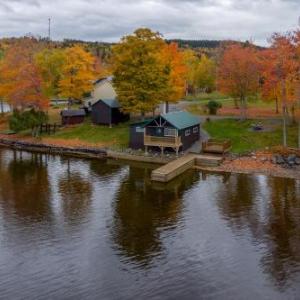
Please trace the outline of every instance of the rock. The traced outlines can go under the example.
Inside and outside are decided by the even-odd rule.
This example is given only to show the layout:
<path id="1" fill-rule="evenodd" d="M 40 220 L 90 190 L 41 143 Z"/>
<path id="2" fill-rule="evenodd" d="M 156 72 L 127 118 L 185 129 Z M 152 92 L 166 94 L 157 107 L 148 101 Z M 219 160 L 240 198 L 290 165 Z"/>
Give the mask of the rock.
<path id="1" fill-rule="evenodd" d="M 292 154 L 294 155 L 289 155 L 287 158 L 287 163 L 290 165 L 294 165 L 295 163 L 296 155 Z"/>
<path id="2" fill-rule="evenodd" d="M 271 161 L 273 164 L 277 164 L 277 160 L 276 156 L 272 156 Z"/>
<path id="3" fill-rule="evenodd" d="M 285 162 L 284 157 L 281 155 L 275 155 L 276 164 L 284 164 Z"/>
<path id="4" fill-rule="evenodd" d="M 260 161 L 264 163 L 264 162 L 268 161 L 268 158 L 264 157 L 263 157 L 259 159 L 261 160 Z"/>
<path id="5" fill-rule="evenodd" d="M 296 157 L 295 159 L 295 163 L 296 165 L 300 165 L 300 157 Z"/>

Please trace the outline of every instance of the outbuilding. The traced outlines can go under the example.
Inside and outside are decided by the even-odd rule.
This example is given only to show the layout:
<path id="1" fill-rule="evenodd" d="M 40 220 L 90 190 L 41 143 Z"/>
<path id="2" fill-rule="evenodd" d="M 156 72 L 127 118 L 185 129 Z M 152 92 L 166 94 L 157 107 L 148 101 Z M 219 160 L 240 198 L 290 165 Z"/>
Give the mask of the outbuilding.
<path id="1" fill-rule="evenodd" d="M 83 123 L 85 118 L 86 113 L 85 112 L 83 109 L 78 109 L 80 110 L 63 110 L 61 111 L 62 125 L 71 125 Z"/>
<path id="2" fill-rule="evenodd" d="M 171 112 L 164 114 L 162 114 L 150 120 L 139 123 L 135 123 L 130 126 L 130 147 L 133 149 L 145 149 L 146 151 L 151 147 L 158 147 L 163 152 L 167 148 L 171 148 L 178 154 L 179 151 L 184 151 L 190 148 L 194 143 L 200 139 L 200 119 L 197 117 L 185 111 L 179 111 L 175 112 Z"/>
<path id="3" fill-rule="evenodd" d="M 129 114 L 127 114 L 123 113 L 120 109 L 120 105 L 117 99 L 100 99 L 93 104 L 92 103 L 91 110 L 92 121 L 94 124 L 105 125 L 110 125 L 128 121 L 129 119 Z"/>

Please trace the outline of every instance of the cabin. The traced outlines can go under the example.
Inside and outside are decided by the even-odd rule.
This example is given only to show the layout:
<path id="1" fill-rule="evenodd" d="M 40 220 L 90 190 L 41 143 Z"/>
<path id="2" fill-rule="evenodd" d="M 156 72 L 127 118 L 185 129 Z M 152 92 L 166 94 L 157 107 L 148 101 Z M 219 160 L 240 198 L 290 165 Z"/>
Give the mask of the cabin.
<path id="1" fill-rule="evenodd" d="M 96 102 L 100 99 L 107 100 L 114 99 L 118 96 L 117 95 L 112 83 L 113 79 L 112 75 L 108 77 L 101 78 L 93 82 L 93 89 L 90 94 L 91 95 L 84 100 L 85 107 L 90 107 Z"/>
<path id="2" fill-rule="evenodd" d="M 78 109 L 80 110 L 62 110 L 61 113 L 62 125 L 71 125 L 83 123 L 86 115 L 85 111 L 82 109 Z"/>
<path id="3" fill-rule="evenodd" d="M 130 141 L 129 146 L 133 149 L 143 149 L 147 152 L 150 147 L 159 148 L 163 154 L 164 149 L 173 149 L 177 155 L 179 151 L 184 151 L 190 148 L 194 143 L 200 139 L 200 122 L 199 118 L 185 111 L 178 111 L 159 115 L 153 119 L 138 123 L 131 124 L 130 129 Z"/>
<path id="4" fill-rule="evenodd" d="M 129 120 L 129 114 L 127 114 L 123 113 L 120 109 L 120 105 L 117 99 L 100 99 L 93 104 L 92 103 L 91 109 L 91 113 L 92 121 L 94 124 L 105 125 L 109 125 L 109 126 L 123 122 L 125 122 Z"/>

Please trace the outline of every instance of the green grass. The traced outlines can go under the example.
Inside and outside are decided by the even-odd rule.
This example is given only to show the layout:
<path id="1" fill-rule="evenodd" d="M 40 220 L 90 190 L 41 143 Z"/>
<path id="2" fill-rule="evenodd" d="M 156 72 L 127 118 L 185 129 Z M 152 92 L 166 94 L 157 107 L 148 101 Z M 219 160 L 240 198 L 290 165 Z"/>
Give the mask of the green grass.
<path id="1" fill-rule="evenodd" d="M 251 124 L 256 123 L 255 120 L 240 121 L 231 119 L 226 119 L 222 120 L 219 120 L 207 122 L 203 124 L 203 128 L 209 133 L 212 138 L 221 139 L 230 139 L 232 143 L 232 152 L 237 153 L 245 153 L 250 151 L 266 149 L 264 148 L 269 147 L 277 146 L 282 144 L 282 131 L 280 123 L 275 123 L 271 121 L 267 120 L 261 121 L 262 120 L 256 121 L 262 123 L 266 127 L 270 128 L 273 131 L 267 132 L 255 132 L 251 131 Z M 288 145 L 291 147 L 296 147 L 297 143 L 297 126 L 290 126 L 288 129 Z"/>
<path id="2" fill-rule="evenodd" d="M 210 100 L 214 100 L 222 104 L 222 108 L 234 108 L 235 106 L 234 99 L 230 97 L 215 91 L 209 94 L 205 93 L 200 93 L 196 95 L 190 95 L 185 98 L 185 100 L 191 101 L 190 106 L 189 104 L 188 109 L 191 113 L 200 114 L 207 114 L 206 105 Z M 263 101 L 259 96 L 248 100 L 247 105 L 248 108 L 265 109 L 275 110 L 275 105 L 273 102 Z"/>
<path id="3" fill-rule="evenodd" d="M 123 147 L 128 146 L 129 138 L 129 127 L 127 123 L 121 124 L 122 125 L 117 125 L 111 128 L 104 126 L 100 126 L 94 125 L 89 122 L 87 122 L 73 127 L 65 128 L 59 131 L 55 135 L 51 135 L 51 138 L 55 138 L 68 140 L 77 139 L 84 142 L 93 143 L 98 144 L 96 143 L 107 144 L 108 146 L 119 147 Z"/>
<path id="4" fill-rule="evenodd" d="M 201 101 L 207 102 L 210 100 L 222 100 L 230 98 L 230 97 L 227 96 L 216 91 L 215 91 L 211 93 L 199 93 L 195 95 L 189 95 L 185 97 L 185 100 L 192 101 Z"/>

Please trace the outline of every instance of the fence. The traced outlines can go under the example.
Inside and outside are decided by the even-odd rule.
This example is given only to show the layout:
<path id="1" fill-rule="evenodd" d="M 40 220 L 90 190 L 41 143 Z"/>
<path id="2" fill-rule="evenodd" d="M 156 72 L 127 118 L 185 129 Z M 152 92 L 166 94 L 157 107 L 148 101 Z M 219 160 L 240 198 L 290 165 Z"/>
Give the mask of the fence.
<path id="1" fill-rule="evenodd" d="M 45 123 L 47 124 L 43 124 L 37 125 L 32 127 L 32 134 L 33 136 L 37 136 L 41 134 L 45 133 L 49 135 L 51 134 L 55 134 L 59 127 L 60 126 L 55 123 L 53 124 Z"/>

